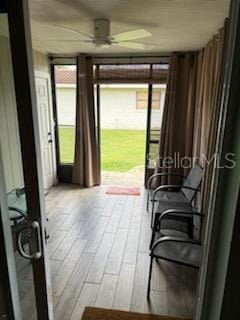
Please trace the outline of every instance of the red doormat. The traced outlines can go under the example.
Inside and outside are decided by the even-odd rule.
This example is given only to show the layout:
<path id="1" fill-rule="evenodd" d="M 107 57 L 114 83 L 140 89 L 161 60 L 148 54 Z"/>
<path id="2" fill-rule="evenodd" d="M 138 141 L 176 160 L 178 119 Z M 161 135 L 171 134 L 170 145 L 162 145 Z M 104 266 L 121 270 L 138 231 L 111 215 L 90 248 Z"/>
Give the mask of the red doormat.
<path id="1" fill-rule="evenodd" d="M 130 195 L 139 196 L 140 194 L 140 188 L 138 187 L 118 187 L 112 186 L 107 189 L 106 194 L 113 195 Z"/>

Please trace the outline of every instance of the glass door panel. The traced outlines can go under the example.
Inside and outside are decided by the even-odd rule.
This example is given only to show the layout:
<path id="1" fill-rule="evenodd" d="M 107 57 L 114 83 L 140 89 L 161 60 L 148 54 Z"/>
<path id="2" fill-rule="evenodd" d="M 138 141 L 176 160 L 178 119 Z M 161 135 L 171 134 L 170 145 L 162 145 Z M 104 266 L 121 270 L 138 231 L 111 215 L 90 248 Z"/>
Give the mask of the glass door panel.
<path id="1" fill-rule="evenodd" d="M 77 78 L 76 69 L 76 65 L 55 65 L 54 72 L 55 70 L 55 83 L 56 97 L 57 125 L 58 134 L 59 156 L 59 161 L 60 165 L 65 164 L 73 164 L 74 160 L 75 136 L 76 110 L 76 84 Z"/>
<path id="2" fill-rule="evenodd" d="M 20 252 L 17 243 L 20 239 L 22 248 L 28 256 L 30 253 L 30 245 L 31 239 L 34 235 L 31 229 L 27 229 L 19 234 L 22 228 L 26 227 L 30 223 L 28 217 L 28 211 L 25 194 L 20 142 L 15 93 L 12 67 L 10 42 L 8 32 L 8 22 L 7 15 L 1 14 L 0 45 L 1 58 L 0 61 L 0 75 L 1 79 L 0 84 L 0 140 L 1 144 L 3 172 L 5 177 L 5 189 L 8 209 L 6 213 L 2 208 L 2 215 L 5 214 L 8 218 L 11 231 L 12 240 L 17 276 L 18 287 L 20 299 L 22 319 L 37 319 L 36 310 L 36 303 L 34 287 L 32 264 L 31 260 L 23 257 Z"/>
<path id="3" fill-rule="evenodd" d="M 20 320 L 50 319 L 48 309 L 47 294 L 47 272 L 44 255 L 45 248 L 44 229 L 44 222 L 41 215 L 41 194 L 43 197 L 43 187 L 42 180 L 38 183 L 39 170 L 40 164 L 36 157 L 40 158 L 38 150 L 35 150 L 35 136 L 33 130 L 34 123 L 32 92 L 28 95 L 24 94 L 25 87 L 30 88 L 31 76 L 28 71 L 29 66 L 26 62 L 29 58 L 28 54 L 21 56 L 24 46 L 24 31 L 22 35 L 22 47 L 18 50 L 25 68 L 16 71 L 16 55 L 14 65 L 12 61 L 16 47 L 15 39 L 9 35 L 9 26 L 8 15 L 0 13 L 0 138 L 0 224 L 5 246 L 7 266 L 10 281 L 11 295 L 15 319 Z M 16 3 L 16 13 L 19 8 L 18 18 L 24 20 L 22 2 Z M 24 88 L 20 91 L 19 84 L 19 71 L 24 81 Z M 22 101 L 20 97 L 23 90 L 24 110 L 20 107 Z"/>

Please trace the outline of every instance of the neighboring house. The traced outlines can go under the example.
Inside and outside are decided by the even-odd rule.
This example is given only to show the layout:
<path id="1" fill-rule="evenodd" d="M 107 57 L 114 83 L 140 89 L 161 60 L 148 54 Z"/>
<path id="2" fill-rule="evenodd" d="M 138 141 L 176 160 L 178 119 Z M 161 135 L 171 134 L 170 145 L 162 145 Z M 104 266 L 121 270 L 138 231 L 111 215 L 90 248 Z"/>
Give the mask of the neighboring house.
<path id="1" fill-rule="evenodd" d="M 101 109 L 100 113 L 101 123 L 101 128 L 110 129 L 127 129 L 144 130 L 146 129 L 148 96 L 148 86 L 144 84 L 102 84 L 100 87 L 100 99 Z M 56 71 L 57 95 L 58 121 L 59 125 L 64 125 L 73 126 L 75 123 L 76 88 L 76 75 L 75 70 L 60 70 Z M 164 104 L 166 87 L 163 83 L 160 85 L 153 85 L 153 91 L 152 112 L 154 115 L 152 118 L 151 129 L 158 129 L 161 125 Z"/>

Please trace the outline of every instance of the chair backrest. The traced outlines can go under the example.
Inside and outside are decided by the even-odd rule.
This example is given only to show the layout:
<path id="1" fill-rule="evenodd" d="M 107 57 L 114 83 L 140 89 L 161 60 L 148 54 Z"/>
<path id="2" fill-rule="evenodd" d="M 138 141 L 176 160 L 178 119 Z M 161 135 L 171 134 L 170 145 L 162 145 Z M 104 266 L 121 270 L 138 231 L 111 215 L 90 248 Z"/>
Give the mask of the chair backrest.
<path id="1" fill-rule="evenodd" d="M 203 170 L 199 165 L 195 164 L 193 168 L 190 171 L 186 179 L 183 184 L 183 186 L 190 187 L 196 189 L 198 189 L 200 186 L 202 179 L 203 174 Z M 189 189 L 182 188 L 181 191 L 185 196 L 189 202 L 191 202 L 195 196 L 197 191 Z"/>

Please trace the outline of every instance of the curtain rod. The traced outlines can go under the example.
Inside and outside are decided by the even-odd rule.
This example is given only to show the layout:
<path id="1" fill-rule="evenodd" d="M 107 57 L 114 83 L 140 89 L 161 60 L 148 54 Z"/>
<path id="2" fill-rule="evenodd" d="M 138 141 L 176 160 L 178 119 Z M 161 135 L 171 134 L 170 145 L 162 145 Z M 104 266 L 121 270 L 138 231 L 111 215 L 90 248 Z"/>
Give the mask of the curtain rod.
<path id="1" fill-rule="evenodd" d="M 145 58 L 169 58 L 170 56 L 171 55 L 163 56 L 93 56 L 95 55 L 91 56 L 94 58 L 107 59 L 120 59 L 124 58 L 129 59 L 140 58 L 144 59 Z M 90 56 L 92 55 L 88 55 L 86 56 Z"/>
<path id="2" fill-rule="evenodd" d="M 96 55 L 86 54 L 86 56 L 89 56 L 95 58 L 104 58 L 102 59 L 109 58 L 113 58 L 111 59 L 118 58 L 125 58 L 129 59 L 136 58 L 168 58 L 170 57 L 170 53 L 169 55 L 163 55 L 145 56 L 140 56 L 142 55 L 136 56 L 106 56 Z M 76 56 L 59 56 L 49 55 L 49 59 L 68 59 L 75 59 L 77 58 L 77 54 Z"/>
<path id="3" fill-rule="evenodd" d="M 116 64 L 122 62 L 126 62 L 130 64 L 132 61 L 144 63 L 164 63 L 162 62 L 168 63 L 169 56 L 94 56 L 88 55 L 86 54 L 87 57 L 92 57 L 94 62 L 97 64 L 103 64 L 108 61 L 109 61 L 110 65 L 112 63 Z M 76 61 L 77 57 L 66 57 L 49 56 L 50 63 L 54 63 L 54 61 L 56 61 L 60 64 L 64 64 L 67 60 L 69 63 Z"/>

